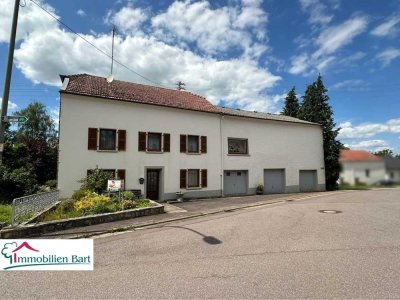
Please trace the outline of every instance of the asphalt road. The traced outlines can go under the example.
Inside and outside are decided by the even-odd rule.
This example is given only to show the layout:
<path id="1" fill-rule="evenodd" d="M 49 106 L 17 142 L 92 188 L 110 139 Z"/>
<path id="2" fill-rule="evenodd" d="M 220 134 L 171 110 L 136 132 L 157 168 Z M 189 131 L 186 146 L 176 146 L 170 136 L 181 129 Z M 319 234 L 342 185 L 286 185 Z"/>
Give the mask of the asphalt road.
<path id="1" fill-rule="evenodd" d="M 352 192 L 321 197 L 279 205 L 254 208 L 173 223 L 166 226 L 99 237 L 95 238 L 95 272 L 0 272 L 0 298 L 196 298 L 396 298 L 400 298 L 400 189 L 390 190 Z M 325 214 L 318 210 L 341 210 L 340 214 Z"/>

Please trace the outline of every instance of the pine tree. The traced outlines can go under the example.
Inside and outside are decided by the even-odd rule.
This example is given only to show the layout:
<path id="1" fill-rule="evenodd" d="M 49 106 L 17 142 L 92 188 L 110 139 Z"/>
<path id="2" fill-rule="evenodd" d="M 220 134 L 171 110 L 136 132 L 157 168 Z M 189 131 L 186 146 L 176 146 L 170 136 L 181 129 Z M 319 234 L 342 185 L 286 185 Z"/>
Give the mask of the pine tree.
<path id="1" fill-rule="evenodd" d="M 323 84 L 321 75 L 319 73 L 317 80 L 312 84 L 307 87 L 299 112 L 298 117 L 304 120 L 320 124 L 322 125 L 323 135 L 323 143 L 325 167 L 326 190 L 333 190 L 337 188 L 337 182 L 340 170 L 339 157 L 340 149 L 343 145 L 336 138 L 340 129 L 335 129 L 336 124 L 333 119 L 333 114 L 332 109 L 328 102 L 330 97 L 327 94 L 327 90 Z"/>
<path id="2" fill-rule="evenodd" d="M 296 95 L 295 88 L 294 86 L 288 93 L 285 99 L 285 102 L 284 107 L 281 113 L 283 115 L 289 116 L 297 118 L 300 106 Z"/>

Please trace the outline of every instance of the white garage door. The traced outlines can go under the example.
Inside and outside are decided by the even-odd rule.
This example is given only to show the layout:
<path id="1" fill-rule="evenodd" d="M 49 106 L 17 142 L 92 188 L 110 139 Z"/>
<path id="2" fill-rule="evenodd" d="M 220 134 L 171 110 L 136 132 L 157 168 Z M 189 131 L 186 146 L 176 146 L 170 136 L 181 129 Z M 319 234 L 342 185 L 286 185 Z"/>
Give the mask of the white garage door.
<path id="1" fill-rule="evenodd" d="M 264 194 L 284 193 L 285 181 L 285 173 L 284 169 L 265 169 L 264 172 Z"/>
<path id="2" fill-rule="evenodd" d="M 299 182 L 301 192 L 309 192 L 316 191 L 317 187 L 317 171 L 315 170 L 300 170 L 299 177 L 300 184 Z"/>
<path id="3" fill-rule="evenodd" d="M 227 195 L 240 195 L 247 194 L 247 171 L 243 170 L 232 170 L 228 171 L 224 171 L 224 194 Z"/>

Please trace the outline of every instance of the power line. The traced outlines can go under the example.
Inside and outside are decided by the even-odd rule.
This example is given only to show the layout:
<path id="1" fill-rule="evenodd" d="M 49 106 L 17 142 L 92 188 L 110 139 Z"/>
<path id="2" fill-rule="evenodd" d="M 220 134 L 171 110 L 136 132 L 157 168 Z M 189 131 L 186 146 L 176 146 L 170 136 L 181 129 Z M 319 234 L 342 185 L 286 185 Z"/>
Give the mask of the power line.
<path id="1" fill-rule="evenodd" d="M 92 43 L 87 39 L 73 29 L 68 25 L 60 20 L 54 15 L 39 4 L 33 0 L 29 0 L 32 2 L 38 7 L 41 9 L 58 22 L 87 43 L 103 54 L 109 58 L 110 58 L 116 63 L 130 71 L 140 77 L 147 81 L 159 86 L 164 87 L 163 85 L 144 76 L 135 71 L 121 62 L 115 59 L 110 55 Z"/>

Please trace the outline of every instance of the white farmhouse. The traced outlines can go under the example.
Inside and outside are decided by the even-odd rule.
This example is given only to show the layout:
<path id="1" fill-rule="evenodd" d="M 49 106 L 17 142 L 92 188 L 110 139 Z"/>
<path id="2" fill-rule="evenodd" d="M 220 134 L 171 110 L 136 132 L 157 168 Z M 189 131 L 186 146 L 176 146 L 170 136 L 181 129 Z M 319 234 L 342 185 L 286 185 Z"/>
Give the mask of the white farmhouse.
<path id="1" fill-rule="evenodd" d="M 383 159 L 366 151 L 360 150 L 341 150 L 339 159 L 341 166 L 340 179 L 341 183 L 347 183 L 353 185 L 360 183 L 364 183 L 368 185 L 379 183 L 385 179 L 385 164 Z"/>
<path id="2" fill-rule="evenodd" d="M 281 193 L 325 190 L 325 177 L 322 135 L 322 127 L 316 124 L 285 116 L 231 109 L 214 106 L 203 97 L 184 91 L 174 90 L 114 80 L 110 84 L 105 78 L 82 74 L 83 75 L 61 76 L 64 85 L 61 89 L 59 159 L 58 181 L 61 197 L 68 197 L 81 186 L 78 181 L 86 176 L 89 171 L 97 167 L 109 171 L 125 181 L 125 190 L 140 190 L 145 196 L 155 200 L 176 199 L 176 192 L 183 192 L 185 198 L 214 197 L 229 195 L 250 195 L 255 193 L 257 184 L 264 184 L 264 193 Z"/>

